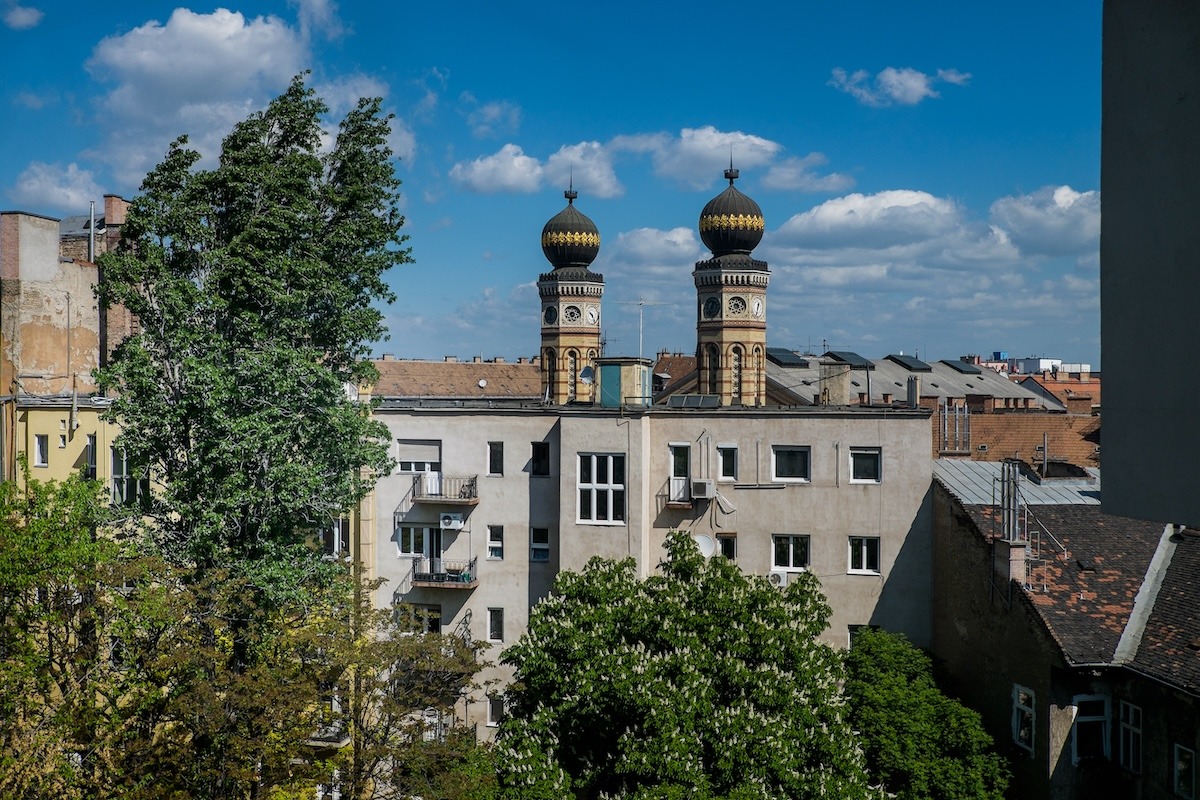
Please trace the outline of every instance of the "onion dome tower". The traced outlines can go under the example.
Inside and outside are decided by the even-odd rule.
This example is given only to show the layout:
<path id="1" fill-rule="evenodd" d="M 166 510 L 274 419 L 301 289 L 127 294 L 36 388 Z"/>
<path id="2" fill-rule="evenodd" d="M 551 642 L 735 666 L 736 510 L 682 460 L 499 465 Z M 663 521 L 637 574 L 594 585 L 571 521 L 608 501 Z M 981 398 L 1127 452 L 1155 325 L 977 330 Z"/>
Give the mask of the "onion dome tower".
<path id="1" fill-rule="evenodd" d="M 724 174 L 730 186 L 706 204 L 699 217 L 699 230 L 702 241 L 712 252 L 712 259 L 696 262 L 693 277 L 697 292 L 697 346 L 698 392 L 718 396 L 722 406 L 760 406 L 765 404 L 766 292 L 770 274 L 767 263 L 752 258 L 750 254 L 761 240 L 765 229 L 764 217 L 757 203 L 733 186 L 740 173 L 732 165 Z"/>
<path id="2" fill-rule="evenodd" d="M 541 240 L 543 251 L 553 270 L 541 274 L 537 285 L 541 303 L 541 350 L 540 355 L 543 395 L 550 403 L 592 402 L 595 383 L 595 361 L 600 355 L 600 305 L 604 287 L 602 275 L 590 271 L 589 266 L 599 253 L 600 235 L 594 223 L 572 205 L 579 194 L 571 187 L 564 193 L 568 205 L 547 222 L 543 229 Z"/>

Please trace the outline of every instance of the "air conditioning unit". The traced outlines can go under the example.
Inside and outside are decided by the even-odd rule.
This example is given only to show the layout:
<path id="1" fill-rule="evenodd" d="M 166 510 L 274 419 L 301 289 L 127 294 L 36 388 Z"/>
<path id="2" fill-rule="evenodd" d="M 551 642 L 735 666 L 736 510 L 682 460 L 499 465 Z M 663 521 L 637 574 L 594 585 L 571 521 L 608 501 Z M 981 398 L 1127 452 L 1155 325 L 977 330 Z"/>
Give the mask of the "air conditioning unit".
<path id="1" fill-rule="evenodd" d="M 716 489 L 715 482 L 711 479 L 695 479 L 690 482 L 691 497 L 695 499 L 712 499 L 716 497 Z"/>
<path id="2" fill-rule="evenodd" d="M 445 530 L 461 530 L 464 526 L 464 515 L 460 513 L 445 513 L 440 516 L 440 527 Z"/>
<path id="3" fill-rule="evenodd" d="M 768 581 L 771 585 L 781 589 L 787 587 L 790 576 L 788 572 L 783 570 L 771 570 L 767 577 Z"/>

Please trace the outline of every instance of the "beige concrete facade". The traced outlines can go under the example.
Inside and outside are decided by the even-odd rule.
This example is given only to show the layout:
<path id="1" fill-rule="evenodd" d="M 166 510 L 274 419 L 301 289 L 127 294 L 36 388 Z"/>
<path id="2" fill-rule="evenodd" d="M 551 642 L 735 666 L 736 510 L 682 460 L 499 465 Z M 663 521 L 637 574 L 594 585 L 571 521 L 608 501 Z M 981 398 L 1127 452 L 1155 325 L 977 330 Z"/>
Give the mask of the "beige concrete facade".
<path id="1" fill-rule="evenodd" d="M 703 550 L 733 558 L 748 574 L 785 576 L 804 570 L 816 573 L 834 611 L 824 639 L 843 648 L 854 625 L 875 625 L 905 633 L 918 645 L 929 644 L 931 605 L 930 428 L 927 411 L 900 409 L 761 409 L 567 408 L 530 404 L 488 409 L 488 403 L 441 403 L 441 408 L 385 399 L 375 415 L 389 427 L 399 469 L 380 479 L 375 489 L 374 530 L 364 523 L 364 560 L 372 576 L 386 579 L 374 598 L 380 607 L 399 601 L 438 609 L 443 630 L 492 641 L 491 661 L 526 629 L 530 608 L 548 593 L 559 570 L 581 570 L 591 557 L 634 558 L 643 576 L 656 568 L 669 530 L 688 530 Z M 488 705 L 481 694 L 467 703 L 466 720 L 486 731 Z M 500 685 L 511 676 L 502 668 L 492 668 L 479 677 Z M 414 527 L 423 529 L 420 555 L 412 537 Z M 504 630 L 492 630 L 499 611 Z"/>

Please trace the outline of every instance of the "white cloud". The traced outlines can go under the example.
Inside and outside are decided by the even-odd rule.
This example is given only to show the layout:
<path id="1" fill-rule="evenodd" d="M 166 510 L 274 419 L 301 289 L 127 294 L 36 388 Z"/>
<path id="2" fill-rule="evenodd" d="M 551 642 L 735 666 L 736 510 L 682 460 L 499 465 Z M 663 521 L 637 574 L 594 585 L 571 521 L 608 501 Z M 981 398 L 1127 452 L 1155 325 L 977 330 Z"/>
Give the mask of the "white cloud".
<path id="1" fill-rule="evenodd" d="M 543 168 L 537 159 L 526 155 L 519 146 L 510 143 L 503 146 L 497 153 L 467 162 L 461 162 L 454 165 L 450 171 L 450 177 L 468 190 L 481 193 L 512 192 L 530 193 L 536 191 L 541 184 Z"/>
<path id="2" fill-rule="evenodd" d="M 608 145 L 616 152 L 650 153 L 656 175 L 672 179 L 688 187 L 699 190 L 711 186 L 729 164 L 731 155 L 735 168 L 752 169 L 770 163 L 783 148 L 780 144 L 758 136 L 737 131 L 730 132 L 720 131 L 711 125 L 698 128 L 683 128 L 678 138 L 662 134 L 641 134 L 615 137 Z"/>
<path id="3" fill-rule="evenodd" d="M 521 114 L 520 107 L 507 101 L 492 101 L 482 104 L 469 92 L 463 92 L 460 96 L 467 122 L 475 138 L 493 138 L 513 134 L 520 128 Z"/>
<path id="4" fill-rule="evenodd" d="M 633 268 L 668 266 L 677 269 L 681 264 L 689 266 L 702 257 L 703 250 L 693 228 L 679 227 L 668 230 L 649 228 L 640 228 L 618 234 L 610 255 L 612 261 L 621 263 Z"/>
<path id="5" fill-rule="evenodd" d="M 6 26 L 14 30 L 26 30 L 37 26 L 44 16 L 43 12 L 37 8 L 20 5 L 11 1 L 7 3 L 3 13 L 3 21 Z"/>
<path id="6" fill-rule="evenodd" d="M 850 74 L 841 67 L 834 68 L 828 84 L 854 97 L 866 105 L 876 107 L 899 105 L 914 105 L 927 98 L 937 98 L 941 96 L 933 87 L 935 83 L 943 82 L 962 87 L 969 82 L 971 75 L 954 69 L 939 69 L 933 76 L 908 67 L 898 68 L 888 66 L 878 73 L 872 82 L 869 72 L 860 69 Z"/>
<path id="7" fill-rule="evenodd" d="M 547 159 L 543 176 L 549 183 L 565 187 L 571 183 L 584 194 L 600 198 L 620 197 L 624 192 L 624 188 L 617 178 L 613 168 L 611 152 L 599 142 L 591 141 L 562 147 Z"/>
<path id="8" fill-rule="evenodd" d="M 30 92 L 20 92 L 15 95 L 13 103 L 34 110 L 39 110 L 56 100 L 54 94 L 45 95 L 41 95 Z"/>
<path id="9" fill-rule="evenodd" d="M 297 8 L 298 18 L 302 35 L 306 41 L 311 39 L 314 32 L 319 32 L 326 38 L 331 40 L 339 38 L 347 32 L 338 15 L 337 4 L 331 0 L 289 0 L 289 5 Z"/>
<path id="10" fill-rule="evenodd" d="M 763 188 L 779 190 L 797 190 L 805 192 L 829 192 L 844 191 L 854 185 L 854 178 L 841 173 L 818 174 L 815 168 L 825 165 L 828 159 L 822 154 L 814 152 L 802 158 L 790 157 L 770 166 L 762 181 Z"/>
<path id="11" fill-rule="evenodd" d="M 952 201 L 914 190 L 890 190 L 871 195 L 855 193 L 829 200 L 805 212 L 794 216 L 782 225 L 777 234 L 779 244 L 807 249 L 837 247 L 852 247 L 878 249 L 917 242 L 945 234 L 959 225 L 960 212 Z"/>
<path id="12" fill-rule="evenodd" d="M 231 127 L 284 88 L 292 76 L 300 72 L 309 55 L 299 33 L 277 17 L 245 18 L 242 14 L 221 9 L 207 15 L 177 8 L 165 24 L 152 20 L 122 35 L 106 37 L 97 45 L 86 65 L 96 78 L 113 82 L 115 87 L 98 101 L 97 123 L 109 136 L 92 155 L 110 164 L 122 184 L 135 184 L 161 157 L 168 142 L 181 133 L 188 133 L 192 146 L 208 157 L 208 164 L 218 151 L 220 139 Z"/>
<path id="13" fill-rule="evenodd" d="M 103 192 L 90 171 L 82 169 L 74 163 L 64 166 L 32 161 L 18 177 L 15 185 L 8 193 L 13 201 L 31 208 L 50 208 L 62 210 L 66 213 L 86 213 L 89 201 L 100 199 Z"/>
<path id="14" fill-rule="evenodd" d="M 1069 186 L 1046 186 L 1032 194 L 1000 198 L 991 205 L 990 213 L 994 222 L 1005 229 L 1011 239 L 1025 254 L 1046 256 L 1083 255 L 1096 252 L 1100 230 L 1100 196 L 1098 191 L 1077 192 Z"/>

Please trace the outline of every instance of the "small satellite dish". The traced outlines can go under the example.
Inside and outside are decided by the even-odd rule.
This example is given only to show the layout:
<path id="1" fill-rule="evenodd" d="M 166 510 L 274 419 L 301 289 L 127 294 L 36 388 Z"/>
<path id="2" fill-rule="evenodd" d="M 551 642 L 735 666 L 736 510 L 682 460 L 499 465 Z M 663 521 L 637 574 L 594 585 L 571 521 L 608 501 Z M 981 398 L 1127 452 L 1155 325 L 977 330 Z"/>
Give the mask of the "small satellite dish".
<path id="1" fill-rule="evenodd" d="M 487 380 L 482 378 L 478 380 L 478 386 L 482 389 L 486 388 L 487 384 Z"/>
<path id="2" fill-rule="evenodd" d="M 711 557 L 715 551 L 715 543 L 712 537 L 705 534 L 695 534 L 694 539 L 702 555 L 706 558 Z"/>
<path id="3" fill-rule="evenodd" d="M 593 367 L 589 366 L 585 366 L 581 371 L 579 377 L 580 382 L 584 384 L 589 385 L 593 383 L 595 373 Z"/>

